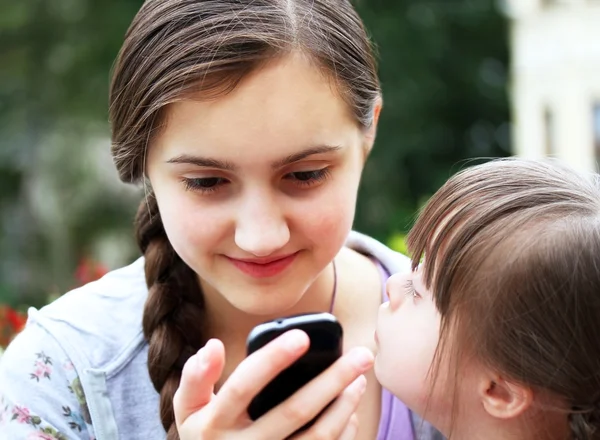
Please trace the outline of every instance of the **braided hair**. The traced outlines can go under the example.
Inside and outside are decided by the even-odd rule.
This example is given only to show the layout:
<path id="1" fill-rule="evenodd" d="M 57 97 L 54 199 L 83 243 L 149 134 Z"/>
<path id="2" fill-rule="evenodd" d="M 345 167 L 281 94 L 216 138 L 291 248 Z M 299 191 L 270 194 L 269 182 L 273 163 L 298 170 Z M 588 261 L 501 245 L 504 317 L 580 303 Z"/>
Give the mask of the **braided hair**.
<path id="1" fill-rule="evenodd" d="M 568 418 L 573 440 L 596 440 L 600 439 L 600 405 L 597 403 L 593 403 L 585 406 L 573 406 Z"/>
<path id="2" fill-rule="evenodd" d="M 144 335 L 149 344 L 148 359 L 149 374 L 154 387 L 160 392 L 160 416 L 169 440 L 177 440 L 178 436 L 174 425 L 173 397 L 179 385 L 183 366 L 189 357 L 199 350 L 203 341 L 194 336 L 202 335 L 203 300 L 195 272 L 184 263 L 173 249 L 164 231 L 155 196 L 150 193 L 141 204 L 137 212 L 135 224 L 137 243 L 145 258 L 145 275 L 148 288 L 148 297 L 145 304 L 142 323 Z"/>

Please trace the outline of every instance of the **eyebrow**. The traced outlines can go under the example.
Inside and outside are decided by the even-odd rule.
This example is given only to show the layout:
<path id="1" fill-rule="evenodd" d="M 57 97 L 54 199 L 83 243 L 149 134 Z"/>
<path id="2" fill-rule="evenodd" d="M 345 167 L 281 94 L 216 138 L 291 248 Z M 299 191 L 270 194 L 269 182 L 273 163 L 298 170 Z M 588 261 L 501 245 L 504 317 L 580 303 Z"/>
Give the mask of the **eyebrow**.
<path id="1" fill-rule="evenodd" d="M 173 158 L 167 161 L 167 163 L 176 164 L 188 164 L 195 165 L 201 167 L 212 168 L 230 171 L 234 171 L 235 167 L 232 163 L 215 159 L 202 157 L 185 154 Z"/>
<path id="2" fill-rule="evenodd" d="M 167 160 L 167 163 L 178 164 L 189 164 L 207 168 L 212 168 L 230 171 L 235 171 L 236 167 L 234 164 L 228 161 L 224 161 L 211 158 L 183 154 Z M 338 151 L 343 147 L 339 146 L 322 145 L 320 146 L 312 147 L 302 151 L 290 155 L 280 160 L 275 161 L 270 166 L 275 169 L 300 161 L 314 155 L 334 152 Z"/>
<path id="3" fill-rule="evenodd" d="M 272 164 L 272 168 L 275 169 L 294 163 L 307 158 L 313 155 L 329 153 L 334 152 L 341 150 L 341 146 L 320 145 L 320 146 L 312 147 L 294 154 L 290 155 L 286 157 L 281 160 L 277 161 Z"/>

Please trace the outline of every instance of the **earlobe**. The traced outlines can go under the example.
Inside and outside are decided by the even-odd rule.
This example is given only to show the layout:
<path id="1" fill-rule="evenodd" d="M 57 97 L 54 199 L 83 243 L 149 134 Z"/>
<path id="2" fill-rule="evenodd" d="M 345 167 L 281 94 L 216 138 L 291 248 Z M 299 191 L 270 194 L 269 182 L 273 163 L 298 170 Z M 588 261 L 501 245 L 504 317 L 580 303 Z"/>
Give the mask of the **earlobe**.
<path id="1" fill-rule="evenodd" d="M 517 417 L 521 415 L 531 406 L 533 399 L 533 392 L 529 387 L 508 381 L 498 376 L 489 378 L 489 376 L 481 382 L 480 395 L 484 409 L 490 416 L 501 419 L 508 419 Z"/>

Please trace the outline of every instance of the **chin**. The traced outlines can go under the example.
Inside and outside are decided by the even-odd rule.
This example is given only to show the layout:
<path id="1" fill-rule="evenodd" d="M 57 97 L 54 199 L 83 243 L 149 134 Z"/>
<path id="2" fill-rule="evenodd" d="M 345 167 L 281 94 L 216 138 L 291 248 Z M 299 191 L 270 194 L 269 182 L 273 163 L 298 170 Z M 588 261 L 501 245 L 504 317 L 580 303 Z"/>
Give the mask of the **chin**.
<path id="1" fill-rule="evenodd" d="M 237 297 L 238 301 L 230 301 L 235 308 L 248 315 L 260 317 L 267 319 L 286 316 L 292 313 L 289 311 L 296 305 L 300 298 L 283 298 L 278 292 L 269 292 L 265 293 L 248 293 L 241 297 Z"/>
<path id="2" fill-rule="evenodd" d="M 262 304 L 256 305 L 244 305 L 237 308 L 247 315 L 254 316 L 260 318 L 265 321 L 269 321 L 268 320 L 287 316 L 286 309 L 279 307 L 266 307 Z"/>
<path id="3" fill-rule="evenodd" d="M 406 404 L 405 399 L 407 390 L 402 388 L 403 383 L 412 379 L 403 376 L 400 368 L 393 366 L 390 369 L 390 365 L 385 363 L 380 353 L 375 354 L 375 361 L 373 370 L 376 378 L 383 388 L 385 388 Z"/>
<path id="4" fill-rule="evenodd" d="M 388 385 L 385 379 L 385 370 L 383 364 L 381 353 L 381 349 L 379 347 L 375 353 L 374 372 L 378 382 L 385 388 L 389 389 L 387 385 Z"/>

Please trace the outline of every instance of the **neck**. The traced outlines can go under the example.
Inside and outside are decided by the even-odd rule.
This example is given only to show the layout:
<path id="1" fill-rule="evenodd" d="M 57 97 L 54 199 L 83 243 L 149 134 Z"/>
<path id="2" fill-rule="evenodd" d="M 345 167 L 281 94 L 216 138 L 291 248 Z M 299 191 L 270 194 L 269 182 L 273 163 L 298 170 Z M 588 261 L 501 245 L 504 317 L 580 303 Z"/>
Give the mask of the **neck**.
<path id="1" fill-rule="evenodd" d="M 263 315 L 248 314 L 232 305 L 224 295 L 205 283 L 201 283 L 203 290 L 206 314 L 205 329 L 205 339 L 217 338 L 223 341 L 227 348 L 231 347 L 237 349 L 242 348 L 245 344 L 246 338 L 253 327 L 261 323 L 284 316 L 321 311 L 329 311 L 331 306 L 334 279 L 332 265 L 328 264 L 302 296 L 299 301 L 290 308 L 273 314 Z"/>
<path id="2" fill-rule="evenodd" d="M 462 427 L 458 426 L 449 434 L 444 434 L 451 440 L 457 439 L 464 440 L 571 440 L 571 435 L 566 417 L 563 413 L 554 412 L 550 413 L 540 410 L 531 409 L 526 413 L 513 419 L 500 419 L 492 417 L 478 417 L 476 421 L 472 419 Z"/>

